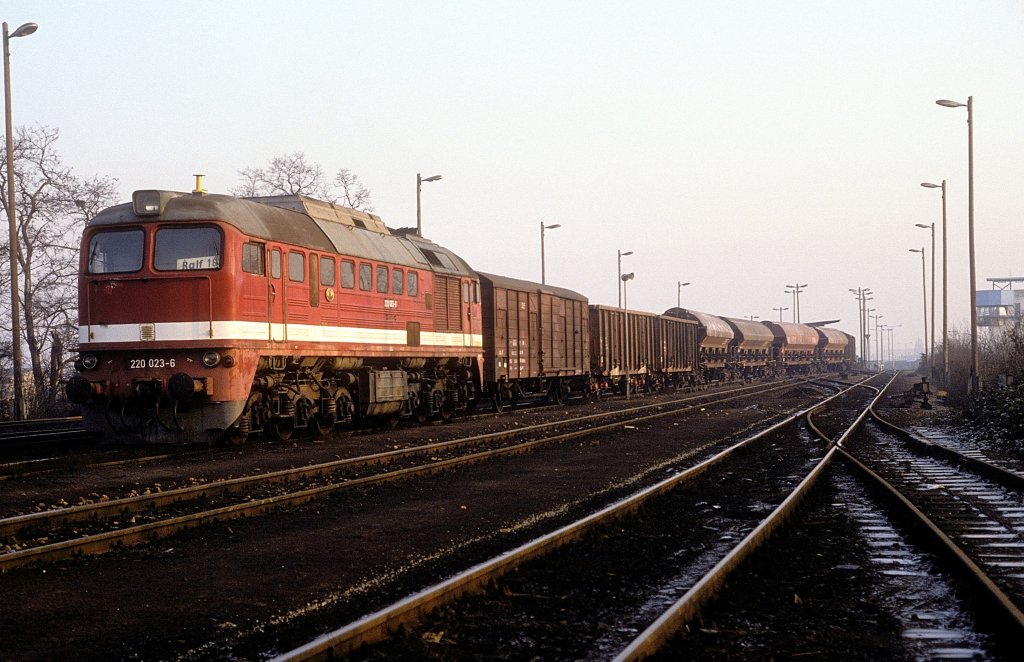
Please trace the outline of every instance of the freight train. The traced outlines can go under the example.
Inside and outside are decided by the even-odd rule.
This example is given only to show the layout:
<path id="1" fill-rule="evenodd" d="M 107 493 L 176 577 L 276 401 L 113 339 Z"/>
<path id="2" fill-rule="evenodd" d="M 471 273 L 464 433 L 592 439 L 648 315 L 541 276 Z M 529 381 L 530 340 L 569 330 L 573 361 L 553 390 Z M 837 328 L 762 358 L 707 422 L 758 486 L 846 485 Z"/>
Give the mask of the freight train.
<path id="1" fill-rule="evenodd" d="M 661 315 L 591 304 L 585 296 L 571 290 L 475 271 L 460 256 L 408 229 L 390 230 L 378 216 L 299 195 L 252 198 L 140 189 L 129 202 L 106 209 L 90 220 L 82 236 L 79 279 L 79 352 L 75 375 L 66 383 L 67 398 L 81 406 L 86 427 L 109 438 L 138 441 L 243 440 L 253 432 L 285 440 L 303 429 L 321 435 L 361 419 L 446 419 L 487 399 L 499 411 L 530 395 L 562 402 L 572 394 L 595 395 L 629 388 L 645 389 L 840 369 L 853 363 L 853 338 L 839 331 L 796 324 L 755 323 L 674 308 Z"/>

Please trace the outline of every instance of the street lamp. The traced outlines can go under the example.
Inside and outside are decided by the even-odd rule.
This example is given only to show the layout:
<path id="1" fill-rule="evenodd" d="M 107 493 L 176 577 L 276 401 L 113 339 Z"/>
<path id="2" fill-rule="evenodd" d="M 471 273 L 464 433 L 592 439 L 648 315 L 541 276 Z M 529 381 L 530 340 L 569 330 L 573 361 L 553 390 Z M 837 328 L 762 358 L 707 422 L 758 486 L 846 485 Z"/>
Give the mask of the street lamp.
<path id="1" fill-rule="evenodd" d="M 871 317 L 875 320 L 876 354 L 876 370 L 881 370 L 882 355 L 881 348 L 880 328 L 879 321 L 880 319 L 884 318 L 884 315 L 875 315 Z"/>
<path id="2" fill-rule="evenodd" d="M 759 316 L 753 315 L 749 315 L 745 317 L 751 321 L 755 321 L 753 320 L 759 319 Z"/>
<path id="3" fill-rule="evenodd" d="M 854 289 L 850 288 L 849 291 L 857 296 L 859 307 L 859 312 L 858 318 L 859 324 L 859 341 L 861 345 L 861 366 L 866 367 L 864 352 L 866 343 L 865 336 L 865 310 L 868 299 L 867 295 L 872 293 L 869 288 L 860 288 Z"/>
<path id="4" fill-rule="evenodd" d="M 921 183 L 921 187 L 932 188 L 941 188 L 942 194 L 942 230 L 943 264 L 942 274 L 943 278 L 942 289 L 943 293 L 942 300 L 943 310 L 942 323 L 943 339 L 942 343 L 943 359 L 942 379 L 944 384 L 948 384 L 949 370 L 948 338 L 947 323 L 948 306 L 947 287 L 948 280 L 947 257 L 947 227 L 946 180 L 942 180 L 941 185 L 930 183 Z M 933 344 L 935 334 L 933 326 Z"/>
<path id="5" fill-rule="evenodd" d="M 23 398 L 21 330 L 18 273 L 18 236 L 15 206 L 15 185 L 13 155 L 12 119 L 10 77 L 10 62 L 9 39 L 33 34 L 39 26 L 35 23 L 25 23 L 9 34 L 7 22 L 3 22 L 3 51 L 6 129 L 6 160 L 8 193 L 7 210 L 9 229 L 9 241 L 11 284 L 12 343 L 14 402 L 12 420 L 23 420 L 26 415 Z"/>
<path id="6" fill-rule="evenodd" d="M 618 293 L 618 307 L 622 308 L 623 304 L 622 297 L 623 281 L 623 277 L 621 265 L 621 257 L 632 255 L 634 251 L 628 251 L 624 252 L 618 249 L 618 274 L 619 282 L 617 283 Z"/>
<path id="7" fill-rule="evenodd" d="M 921 254 L 922 262 L 922 283 L 923 293 L 924 315 L 924 327 L 926 356 L 927 355 L 928 339 L 928 326 L 927 303 L 926 274 L 925 261 L 925 250 L 923 247 L 920 249 L 907 249 L 911 252 Z"/>
<path id="8" fill-rule="evenodd" d="M 634 278 L 634 273 L 630 273 L 620 275 L 620 280 L 622 285 L 623 301 L 625 304 L 624 312 L 625 332 L 625 349 L 623 357 L 623 363 L 625 367 L 625 383 L 626 399 L 630 399 L 630 341 L 628 311 L 628 303 L 627 290 L 626 283 Z"/>
<path id="9" fill-rule="evenodd" d="M 681 288 L 692 284 L 689 282 L 683 282 L 677 281 L 677 308 L 681 308 Z"/>
<path id="10" fill-rule="evenodd" d="M 890 362 L 895 369 L 895 360 L 893 338 L 893 332 L 895 328 L 901 328 L 903 325 L 896 325 L 892 326 L 888 326 L 887 329 L 889 337 L 889 348 Z"/>
<path id="11" fill-rule="evenodd" d="M 442 175 L 436 175 L 425 178 L 421 177 L 421 173 L 417 173 L 416 206 L 417 232 L 417 236 L 422 236 L 421 211 L 421 187 L 423 182 L 434 182 L 442 179 Z"/>
<path id="12" fill-rule="evenodd" d="M 976 392 L 979 385 L 980 361 L 979 362 L 975 281 L 974 202 L 974 182 L 973 143 L 973 97 L 969 96 L 966 104 L 954 101 L 941 99 L 936 101 L 938 105 L 951 108 L 966 107 L 967 111 L 968 131 L 968 190 L 969 212 L 968 219 L 969 241 L 970 303 L 972 362 L 970 380 L 970 387 L 972 392 Z"/>
<path id="13" fill-rule="evenodd" d="M 931 225 L 918 223 L 915 227 L 931 230 L 932 255 L 931 286 L 931 342 L 928 346 L 928 373 L 930 377 L 934 367 L 935 320 L 935 226 L 933 222 Z"/>
<path id="14" fill-rule="evenodd" d="M 807 284 L 802 284 L 788 285 L 788 284 L 784 287 L 790 288 L 791 292 L 794 296 L 794 321 L 798 323 L 800 322 L 800 316 L 799 295 L 803 289 L 807 287 Z"/>
<path id="15" fill-rule="evenodd" d="M 782 314 L 784 310 L 789 310 L 789 307 L 776 307 L 772 309 L 779 312 L 779 321 L 782 322 L 783 318 Z"/>
<path id="16" fill-rule="evenodd" d="M 545 257 L 544 244 L 545 230 L 560 228 L 560 224 L 545 225 L 544 222 L 540 222 L 541 257 L 542 279 L 542 284 L 546 284 L 545 275 Z"/>

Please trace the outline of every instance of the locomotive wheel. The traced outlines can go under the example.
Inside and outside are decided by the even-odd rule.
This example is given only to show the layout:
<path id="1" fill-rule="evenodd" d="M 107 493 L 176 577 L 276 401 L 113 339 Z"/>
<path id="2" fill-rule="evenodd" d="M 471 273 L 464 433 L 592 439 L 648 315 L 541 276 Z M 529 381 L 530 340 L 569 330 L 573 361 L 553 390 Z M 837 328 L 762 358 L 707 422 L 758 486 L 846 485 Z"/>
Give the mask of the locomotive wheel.
<path id="1" fill-rule="evenodd" d="M 270 425 L 270 431 L 273 438 L 280 441 L 287 441 L 291 439 L 295 429 L 295 418 L 285 418 L 272 421 Z"/>
<path id="2" fill-rule="evenodd" d="M 457 402 L 455 398 L 449 397 L 449 393 L 441 392 L 444 397 L 440 409 L 440 419 L 447 422 L 453 418 L 457 408 Z"/>
<path id="3" fill-rule="evenodd" d="M 248 436 L 248 432 L 243 430 L 236 426 L 228 430 L 224 438 L 225 443 L 229 446 L 242 446 L 247 440 Z"/>
<path id="4" fill-rule="evenodd" d="M 328 436 L 332 431 L 336 422 L 336 415 L 316 414 L 311 418 L 312 428 L 317 437 L 324 438 Z"/>
<path id="5" fill-rule="evenodd" d="M 336 420 L 341 423 L 351 423 L 355 407 L 352 398 L 347 389 L 341 389 L 336 396 Z"/>

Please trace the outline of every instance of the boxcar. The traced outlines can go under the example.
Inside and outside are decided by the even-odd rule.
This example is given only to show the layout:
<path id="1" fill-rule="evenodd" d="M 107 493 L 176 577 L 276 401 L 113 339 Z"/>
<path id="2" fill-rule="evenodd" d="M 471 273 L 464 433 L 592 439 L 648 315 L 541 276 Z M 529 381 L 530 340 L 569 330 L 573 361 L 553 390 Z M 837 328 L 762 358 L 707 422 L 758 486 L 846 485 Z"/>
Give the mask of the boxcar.
<path id="1" fill-rule="evenodd" d="M 655 358 L 657 316 L 651 313 L 636 311 L 628 311 L 615 307 L 590 305 L 591 347 L 591 372 L 598 389 L 623 391 L 627 372 L 634 387 L 645 388 L 652 385 Z M 629 332 L 627 341 L 627 318 Z"/>
<path id="2" fill-rule="evenodd" d="M 478 272 L 481 287 L 484 357 L 484 388 L 491 396 L 499 411 L 525 396 L 546 395 L 561 403 L 572 390 L 582 390 L 588 387 L 587 372 L 590 364 L 588 303 L 586 297 L 571 290 L 490 274 Z"/>
<path id="3" fill-rule="evenodd" d="M 655 323 L 655 351 L 653 368 L 659 382 L 669 386 L 678 386 L 695 383 L 697 376 L 698 358 L 697 325 L 695 321 L 681 319 L 677 317 L 663 315 L 657 317 Z"/>

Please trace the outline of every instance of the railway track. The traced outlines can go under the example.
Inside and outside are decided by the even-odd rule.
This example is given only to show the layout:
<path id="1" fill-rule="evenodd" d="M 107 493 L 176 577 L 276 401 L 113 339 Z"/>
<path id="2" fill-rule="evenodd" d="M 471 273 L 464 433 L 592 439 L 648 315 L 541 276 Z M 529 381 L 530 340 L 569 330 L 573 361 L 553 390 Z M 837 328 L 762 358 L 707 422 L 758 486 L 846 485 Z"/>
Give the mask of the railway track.
<path id="1" fill-rule="evenodd" d="M 499 623 L 512 623 L 523 631 L 508 635 L 519 641 L 535 641 L 541 635 L 550 639 L 524 651 L 524 655 L 561 658 L 613 656 L 618 649 L 650 651 L 655 644 L 631 644 L 629 635 L 652 621 L 671 623 L 659 634 L 644 636 L 655 643 L 677 626 L 676 620 L 707 598 L 728 570 L 759 544 L 793 507 L 834 455 L 800 426 L 801 420 L 812 411 L 841 397 L 852 397 L 853 386 L 723 450 L 704 461 L 563 528 L 536 539 L 281 656 L 285 660 L 324 659 L 355 654 L 366 645 L 390 639 L 399 628 L 410 628 L 426 614 L 440 608 L 442 619 L 368 654 L 375 658 L 423 655 L 418 642 L 449 638 L 459 639 L 459 655 L 488 654 L 470 647 L 473 615 L 482 611 L 483 645 L 493 645 Z M 502 579 L 502 587 L 481 599 L 463 600 L 451 618 L 444 619 L 444 605 Z M 741 467 L 757 461 L 763 480 L 747 479 Z M 673 616 L 658 618 L 659 612 L 683 593 L 683 607 L 673 607 Z M 516 603 L 529 602 L 529 612 L 516 611 Z M 867 402 L 860 403 L 858 421 L 866 414 Z M 643 559 L 642 563 L 623 563 L 624 558 Z M 553 605 L 553 613 L 545 613 L 545 605 Z"/>
<path id="2" fill-rule="evenodd" d="M 504 455 L 516 454 L 646 420 L 683 414 L 765 392 L 791 388 L 801 380 L 767 386 L 757 385 L 724 392 L 708 392 L 659 403 L 490 434 L 454 440 L 238 478 L 214 481 L 165 491 L 156 488 L 144 493 L 0 519 L 0 572 L 31 563 L 64 559 L 79 555 L 103 553 L 118 546 L 131 546 L 164 537 L 182 530 L 214 522 L 250 516 L 287 506 L 297 505 L 345 491 L 434 473 Z"/>
<path id="3" fill-rule="evenodd" d="M 973 585 L 991 613 L 1019 635 L 1024 633 L 1024 476 L 986 461 L 928 441 L 895 426 L 875 414 L 878 425 L 866 427 L 864 434 L 847 444 L 851 462 L 867 480 L 901 508 L 904 518 L 925 535 L 940 552 Z"/>

